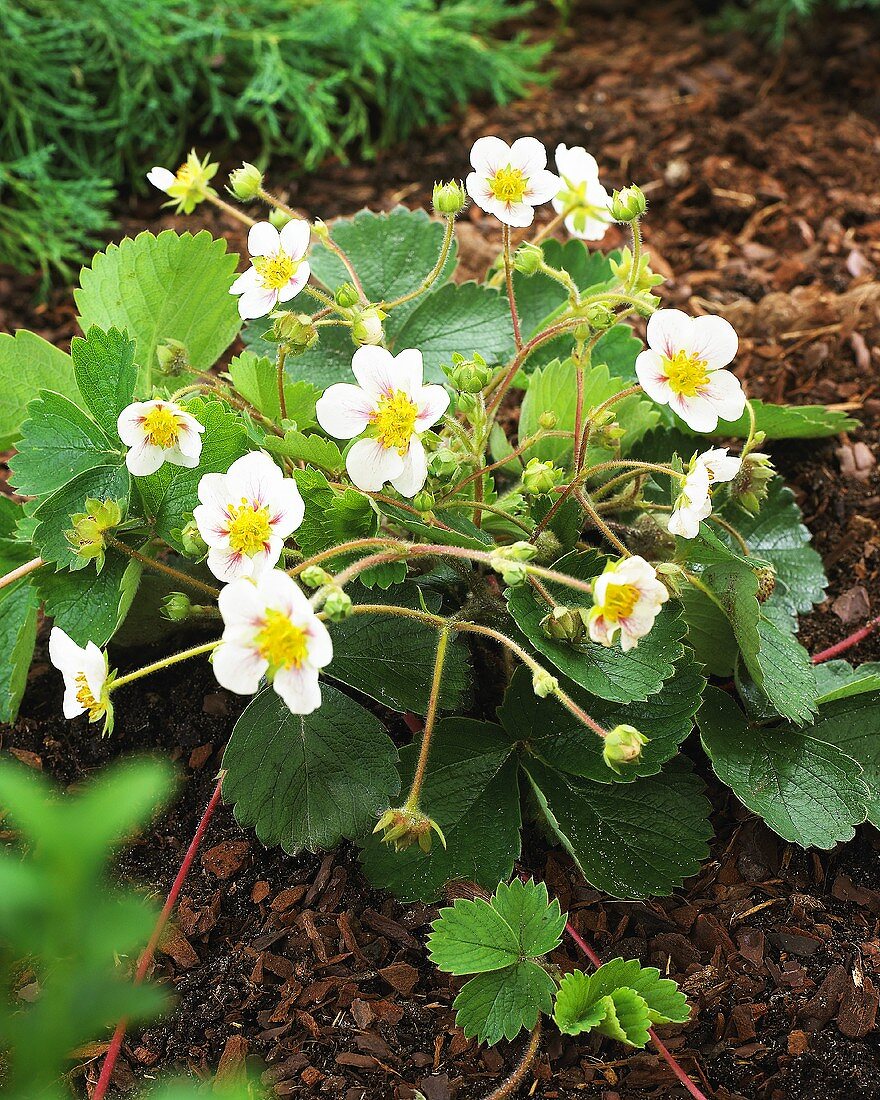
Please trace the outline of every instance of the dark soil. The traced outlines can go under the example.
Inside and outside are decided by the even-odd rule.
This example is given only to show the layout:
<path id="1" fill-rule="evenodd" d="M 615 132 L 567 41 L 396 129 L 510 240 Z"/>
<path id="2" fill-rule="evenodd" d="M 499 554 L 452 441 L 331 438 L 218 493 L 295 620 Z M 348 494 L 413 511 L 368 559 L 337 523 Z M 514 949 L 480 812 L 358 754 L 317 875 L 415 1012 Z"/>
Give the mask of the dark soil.
<path id="1" fill-rule="evenodd" d="M 880 162 L 880 40 L 869 17 L 837 17 L 776 56 L 742 35 L 708 36 L 692 7 L 666 3 L 609 13 L 578 8 L 558 56 L 556 88 L 507 109 L 477 110 L 370 166 L 331 164 L 316 177 L 289 182 L 286 197 L 313 217 L 427 201 L 433 179 L 464 174 L 471 140 L 484 133 L 534 133 L 547 143 L 585 144 L 596 153 L 609 184 L 642 183 L 652 202 L 646 233 L 656 268 L 670 275 L 663 300 L 694 312 L 723 311 L 743 337 L 737 369 L 751 394 L 775 400 L 846 405 L 864 424 L 850 438 L 773 447 L 774 459 L 796 491 L 829 573 L 829 599 L 802 623 L 802 641 L 814 653 L 880 613 L 880 477 L 875 466 L 880 428 L 880 198 L 876 189 Z M 411 1098 L 417 1089 L 429 1100 L 482 1097 L 511 1070 L 522 1042 L 482 1051 L 453 1027 L 453 984 L 426 963 L 423 943 L 432 908 L 402 906 L 365 885 L 352 850 L 291 858 L 266 850 L 221 807 L 212 824 L 154 975 L 171 983 L 178 1001 L 170 1017 L 129 1039 L 116 1076 L 121 1090 L 170 1066 L 233 1078 L 254 1058 L 275 1095 Z M 681 981 L 695 1008 L 692 1024 L 671 1032 L 667 1042 L 709 1095 L 766 1100 L 823 1100 L 880 1097 L 880 1042 L 875 1027 L 880 979 L 880 840 L 867 826 L 843 849 L 807 853 L 781 842 L 707 776 L 718 835 L 703 872 L 674 897 L 642 904 L 612 902 L 584 884 L 562 853 L 527 835 L 521 868 L 544 879 L 600 955 L 635 955 Z M 69 784 L 90 774 L 121 753 L 156 749 L 181 762 L 188 778 L 177 805 L 123 858 L 121 871 L 164 897 L 212 788 L 221 752 L 242 702 L 219 690 L 206 666 L 174 670 L 125 692 L 112 740 L 101 740 L 84 723 L 61 721 L 59 680 L 44 660 L 36 665 L 18 723 L 3 735 L 3 746 Z M 595 1096 L 611 1100 L 685 1095 L 658 1057 L 591 1041 L 562 1041 L 551 1028 L 522 1091 L 541 1098 Z M 74 331 L 74 310 L 67 290 L 35 309 L 29 281 L 0 273 L 0 325 L 30 327 L 64 346 Z M 474 273 L 498 251 L 496 226 L 473 210 L 462 228 L 465 270 Z M 122 211 L 126 231 L 182 222 L 157 215 L 153 196 Z M 240 228 L 209 211 L 199 222 L 241 244 Z M 858 660 L 880 659 L 877 635 L 854 652 Z M 568 942 L 558 958 L 567 966 L 583 964 Z M 101 1051 L 78 1074 L 94 1083 Z"/>

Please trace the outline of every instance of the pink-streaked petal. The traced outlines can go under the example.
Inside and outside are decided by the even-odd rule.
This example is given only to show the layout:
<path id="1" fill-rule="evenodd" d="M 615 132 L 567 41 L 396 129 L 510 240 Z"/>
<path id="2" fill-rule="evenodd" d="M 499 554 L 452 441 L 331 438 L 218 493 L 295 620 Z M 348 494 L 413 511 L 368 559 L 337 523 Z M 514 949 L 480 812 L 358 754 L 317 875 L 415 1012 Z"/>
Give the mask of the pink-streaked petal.
<path id="1" fill-rule="evenodd" d="M 262 221 L 254 224 L 250 229 L 248 235 L 248 250 L 251 256 L 261 257 L 278 253 L 281 242 L 280 235 L 277 229 L 268 221 Z"/>
<path id="2" fill-rule="evenodd" d="M 711 370 L 717 370 L 725 367 L 735 358 L 738 348 L 738 337 L 732 325 L 725 318 L 717 316 L 700 316 L 692 319 L 690 350 L 697 358 L 706 362 Z"/>
<path id="3" fill-rule="evenodd" d="M 219 684 L 228 690 L 241 695 L 251 695 L 256 693 L 259 688 L 260 682 L 268 667 L 268 662 L 253 648 L 236 645 L 223 641 L 214 652 L 212 662 L 214 674 Z"/>
<path id="4" fill-rule="evenodd" d="M 674 395 L 670 401 L 670 407 L 694 432 L 707 433 L 714 431 L 718 422 L 718 415 L 714 403 L 705 396 L 685 397 L 681 395 Z"/>
<path id="5" fill-rule="evenodd" d="M 488 213 L 494 212 L 489 206 L 490 202 L 496 202 L 485 178 L 472 171 L 466 178 L 465 183 L 466 191 L 472 200 L 479 208 Z"/>
<path id="6" fill-rule="evenodd" d="M 403 469 L 400 474 L 390 480 L 392 485 L 402 496 L 410 498 L 420 491 L 424 485 L 427 478 L 427 461 L 423 445 L 417 436 L 413 436 L 410 442 L 409 448 L 403 460 L 404 464 Z"/>
<path id="7" fill-rule="evenodd" d="M 240 317 L 244 320 L 260 318 L 268 315 L 276 305 L 279 293 L 275 290 L 255 290 L 246 290 L 239 299 L 238 306 Z"/>
<path id="8" fill-rule="evenodd" d="M 146 415 L 151 411 L 152 405 L 146 402 L 134 402 L 121 411 L 117 420 L 117 431 L 122 442 L 127 446 L 136 446 L 144 437 L 143 421 Z"/>
<path id="9" fill-rule="evenodd" d="M 673 395 L 666 376 L 662 357 L 658 352 L 651 350 L 645 350 L 637 356 L 635 367 L 638 380 L 646 394 L 659 404 L 669 404 Z"/>
<path id="10" fill-rule="evenodd" d="M 158 189 L 166 193 L 171 186 L 175 183 L 176 177 L 171 171 L 164 167 L 156 166 L 151 169 L 147 174 L 147 178 L 150 183 Z"/>
<path id="11" fill-rule="evenodd" d="M 528 187 L 524 197 L 529 204 L 536 205 L 549 201 L 557 195 L 563 183 L 558 176 L 544 168 L 529 177 Z"/>
<path id="12" fill-rule="evenodd" d="M 647 343 L 652 350 L 667 358 L 673 358 L 678 351 L 683 350 L 689 351 L 691 346 L 693 318 L 679 309 L 661 309 L 651 315 L 647 327 Z"/>
<path id="13" fill-rule="evenodd" d="M 727 370 L 717 370 L 710 374 L 708 382 L 703 391 L 706 398 L 712 402 L 718 417 L 723 420 L 730 421 L 739 419 L 744 413 L 746 404 L 746 398 L 741 385 L 737 377 Z"/>
<path id="14" fill-rule="evenodd" d="M 279 670 L 274 677 L 273 684 L 274 689 L 294 714 L 309 714 L 319 708 L 321 703 L 321 695 L 317 670 L 304 664 L 300 669 L 288 668 Z"/>
<path id="15" fill-rule="evenodd" d="M 148 476 L 156 472 L 165 463 L 168 452 L 164 449 L 151 444 L 145 436 L 139 443 L 128 450 L 125 461 L 129 472 L 134 476 Z"/>
<path id="16" fill-rule="evenodd" d="M 348 383 L 338 383 L 329 387 L 318 400 L 316 406 L 316 417 L 321 428 L 329 435 L 339 439 L 351 439 L 363 433 L 376 409 L 376 401 L 367 394 L 361 387 Z"/>
<path id="17" fill-rule="evenodd" d="M 270 513 L 270 523 L 274 535 L 283 540 L 299 528 L 304 518 L 305 504 L 295 480 L 291 478 L 284 478 L 273 490 L 269 501 Z"/>
<path id="18" fill-rule="evenodd" d="M 254 505 L 261 507 L 270 502 L 270 498 L 283 479 L 283 473 L 265 451 L 252 451 L 233 462 L 226 474 L 226 482 L 225 486 L 226 500 L 238 505 L 243 499 Z"/>
<path id="19" fill-rule="evenodd" d="M 352 359 L 352 370 L 359 385 L 371 399 L 377 400 L 381 397 L 389 395 L 401 387 L 406 375 L 396 365 L 394 356 L 386 349 L 375 345 L 365 345 L 356 350 Z"/>
<path id="20" fill-rule="evenodd" d="M 176 446 L 181 455 L 194 459 L 193 466 L 197 465 L 201 454 L 202 446 L 202 441 L 201 434 L 191 429 L 188 424 L 181 426 Z"/>
<path id="21" fill-rule="evenodd" d="M 346 459 L 346 466 L 349 476 L 356 487 L 366 492 L 377 492 L 386 483 L 397 477 L 403 472 L 404 460 L 396 449 L 383 447 L 376 439 L 368 438 L 357 441 L 349 450 Z"/>
<path id="22" fill-rule="evenodd" d="M 521 170 L 526 177 L 530 179 L 546 169 L 547 155 L 545 146 L 537 139 L 529 136 L 516 139 L 510 148 L 510 163 L 513 168 Z"/>
<path id="23" fill-rule="evenodd" d="M 286 302 L 297 296 L 308 282 L 310 277 L 311 271 L 308 261 L 301 261 L 298 266 L 296 271 L 289 281 L 278 291 L 279 302 Z"/>
<path id="24" fill-rule="evenodd" d="M 226 583 L 231 582 L 241 577 L 249 577 L 253 574 L 252 559 L 233 551 L 227 547 L 223 548 L 214 546 L 210 548 L 207 557 L 207 565 L 212 574 L 218 579 Z"/>
<path id="25" fill-rule="evenodd" d="M 534 207 L 527 202 L 513 203 L 506 203 L 494 198 L 485 201 L 483 209 L 496 217 L 504 224 L 518 228 L 524 228 L 530 226 L 534 219 Z"/>
<path id="26" fill-rule="evenodd" d="M 293 219 L 284 225 L 280 232 L 280 244 L 284 251 L 291 259 L 298 260 L 304 256 L 309 245 L 311 230 L 309 222 L 303 219 Z"/>
<path id="27" fill-rule="evenodd" d="M 486 177 L 494 176 L 497 170 L 511 163 L 511 147 L 500 138 L 492 136 L 478 138 L 471 150 L 470 159 L 475 175 Z"/>
<path id="28" fill-rule="evenodd" d="M 259 630 L 265 608 L 265 604 L 255 584 L 247 578 L 239 578 L 222 587 L 218 600 L 218 606 L 226 629 L 246 628 L 253 630 Z"/>
<path id="29" fill-rule="evenodd" d="M 413 395 L 419 411 L 415 424 L 416 432 L 421 433 L 436 423 L 445 413 L 450 403 L 450 396 L 443 386 L 433 384 L 422 387 L 418 393 Z"/>
<path id="30" fill-rule="evenodd" d="M 259 291 L 263 291 L 262 280 L 254 266 L 250 266 L 247 270 L 238 276 L 230 288 L 230 293 L 234 295 L 239 295 L 248 292 Z"/>
<path id="31" fill-rule="evenodd" d="M 629 652 L 638 646 L 640 639 L 621 629 L 620 644 L 621 650 L 624 652 Z"/>

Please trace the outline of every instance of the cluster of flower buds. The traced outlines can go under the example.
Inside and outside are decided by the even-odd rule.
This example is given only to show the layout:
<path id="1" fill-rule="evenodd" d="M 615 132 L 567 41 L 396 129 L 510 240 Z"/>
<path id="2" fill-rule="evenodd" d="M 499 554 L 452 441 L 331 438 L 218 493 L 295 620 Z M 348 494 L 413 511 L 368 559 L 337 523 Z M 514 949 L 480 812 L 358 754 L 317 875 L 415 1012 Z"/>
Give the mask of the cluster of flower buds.
<path id="1" fill-rule="evenodd" d="M 650 253 L 642 251 L 635 272 L 633 268 L 634 257 L 630 248 L 626 246 L 621 250 L 619 260 L 610 255 L 609 262 L 613 274 L 622 282 L 631 287 L 637 293 L 643 293 L 663 282 L 663 277 L 652 270 L 650 264 Z"/>
<path id="2" fill-rule="evenodd" d="M 556 605 L 542 620 L 540 626 L 545 635 L 555 641 L 564 641 L 574 645 L 588 641 L 589 609 L 577 607 L 573 608 L 563 605 Z"/>
<path id="3" fill-rule="evenodd" d="M 751 451 L 743 457 L 739 472 L 731 484 L 731 498 L 745 511 L 754 515 L 759 512 L 762 504 L 767 498 L 769 483 L 776 474 L 769 455 L 755 451 Z"/>
<path id="4" fill-rule="evenodd" d="M 319 597 L 322 601 L 322 609 L 326 617 L 333 622 L 339 622 L 348 617 L 352 612 L 352 600 L 348 595 L 335 581 L 331 574 L 321 567 L 316 565 L 312 565 L 303 570 L 299 578 L 306 587 L 322 590 Z"/>
<path id="5" fill-rule="evenodd" d="M 489 562 L 490 567 L 501 575 L 505 583 L 511 587 L 519 586 L 526 581 L 528 574 L 528 562 L 534 559 L 538 553 L 538 549 L 534 544 L 524 541 L 520 541 L 510 545 L 499 547 L 491 554 Z"/>
<path id="6" fill-rule="evenodd" d="M 432 845 L 432 832 L 436 834 L 442 846 L 446 849 L 446 840 L 438 823 L 418 810 L 406 806 L 398 808 L 390 808 L 382 815 L 373 831 L 374 834 L 382 833 L 382 843 L 392 844 L 398 853 L 416 843 L 424 853 L 430 852 Z"/>
<path id="7" fill-rule="evenodd" d="M 527 495 L 534 496 L 546 495 L 565 479 L 565 471 L 550 462 L 534 458 L 528 461 L 522 475 L 522 484 L 523 490 Z"/>
<path id="8" fill-rule="evenodd" d="M 455 389 L 461 393 L 474 394 L 479 393 L 490 381 L 494 372 L 481 355 L 477 352 L 469 359 L 458 353 L 452 353 L 452 365 L 443 365 L 443 371 Z"/>
<path id="9" fill-rule="evenodd" d="M 122 513 L 119 503 L 114 500 L 103 501 L 89 497 L 84 504 L 85 512 L 71 514 L 72 528 L 64 532 L 67 541 L 76 553 L 76 557 L 70 568 L 74 570 L 82 569 L 94 561 L 97 573 L 101 572 L 104 564 L 107 545 L 107 533 L 118 527 L 122 520 Z"/>
<path id="10" fill-rule="evenodd" d="M 273 339 L 287 348 L 289 353 L 293 355 L 305 354 L 318 340 L 318 331 L 309 315 L 296 313 L 285 310 L 276 310 L 268 316 L 272 323 L 271 335 Z"/>

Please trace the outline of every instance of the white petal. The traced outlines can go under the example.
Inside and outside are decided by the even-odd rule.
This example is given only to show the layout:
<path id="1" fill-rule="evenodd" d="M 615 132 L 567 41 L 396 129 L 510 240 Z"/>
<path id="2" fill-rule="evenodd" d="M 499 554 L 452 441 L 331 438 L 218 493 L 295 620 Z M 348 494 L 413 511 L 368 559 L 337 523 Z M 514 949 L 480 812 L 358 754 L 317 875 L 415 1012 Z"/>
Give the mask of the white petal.
<path id="1" fill-rule="evenodd" d="M 534 208 L 529 202 L 511 203 L 505 203 L 493 197 L 482 204 L 482 208 L 499 219 L 503 223 L 512 227 L 523 228 L 530 226 L 534 219 Z"/>
<path id="2" fill-rule="evenodd" d="M 254 224 L 250 229 L 248 235 L 248 250 L 251 256 L 265 256 L 277 253 L 281 244 L 281 239 L 278 231 L 269 221 L 262 221 Z"/>
<path id="3" fill-rule="evenodd" d="M 303 219 L 293 219 L 284 225 L 280 232 L 280 243 L 286 254 L 294 260 L 300 260 L 305 254 L 309 245 L 311 230 L 309 222 Z"/>
<path id="4" fill-rule="evenodd" d="M 297 296 L 308 282 L 310 277 L 311 271 L 308 261 L 301 261 L 298 265 L 297 270 L 285 286 L 281 288 L 278 293 L 279 302 L 286 302 Z"/>
<path id="5" fill-rule="evenodd" d="M 660 309 L 650 317 L 647 327 L 647 341 L 650 348 L 668 358 L 672 358 L 680 350 L 690 350 L 693 319 L 681 310 L 673 309 Z"/>
<path id="6" fill-rule="evenodd" d="M 466 177 L 465 184 L 466 191 L 474 203 L 481 209 L 489 213 L 495 212 L 490 208 L 489 203 L 497 203 L 488 186 L 485 177 L 473 172 Z"/>
<path id="7" fill-rule="evenodd" d="M 742 459 L 738 456 L 729 456 L 727 447 L 712 449 L 704 453 L 697 458 L 697 463 L 706 467 L 710 472 L 712 480 L 719 483 L 728 482 L 734 479 L 738 474 L 742 464 Z"/>
<path id="8" fill-rule="evenodd" d="M 692 319 L 690 350 L 700 359 L 706 361 L 710 368 L 717 369 L 725 367 L 735 358 L 738 347 L 738 337 L 732 325 L 725 318 L 717 316 L 700 316 Z"/>
<path id="9" fill-rule="evenodd" d="M 327 434 L 339 439 L 349 439 L 359 435 L 365 430 L 376 407 L 375 400 L 369 397 L 362 387 L 347 383 L 338 383 L 329 387 L 316 403 L 316 417 L 321 427 Z"/>
<path id="10" fill-rule="evenodd" d="M 212 662 L 214 674 L 221 686 L 237 694 L 246 695 L 255 694 L 259 687 L 260 681 L 268 667 L 268 662 L 252 648 L 238 645 L 223 641 L 214 652 Z"/>
<path id="11" fill-rule="evenodd" d="M 276 305 L 278 298 L 278 292 L 274 290 L 253 289 L 244 291 L 239 299 L 238 304 L 239 314 L 243 320 L 254 319 L 268 315 Z"/>
<path id="12" fill-rule="evenodd" d="M 571 214 L 566 217 L 564 222 L 566 230 L 574 237 L 582 240 L 597 241 L 604 239 L 610 223 L 598 218 L 587 217 L 579 229 L 575 214 Z M 562 203 L 558 207 L 554 199 L 554 209 L 561 213 Z"/>
<path id="13" fill-rule="evenodd" d="M 240 577 L 250 577 L 253 571 L 252 559 L 234 552 L 228 548 L 210 547 L 207 557 L 207 565 L 212 574 L 218 579 L 224 582 L 231 582 Z"/>
<path id="14" fill-rule="evenodd" d="M 52 664 L 63 673 L 75 676 L 81 669 L 85 653 L 84 649 L 77 645 L 63 629 L 53 625 L 49 640 L 49 654 Z"/>
<path id="15" fill-rule="evenodd" d="M 202 440 L 200 432 L 195 431 L 187 424 L 182 424 L 179 433 L 176 448 L 183 457 L 193 460 L 190 465 L 194 466 L 198 465 L 202 448 Z M 199 425 L 201 431 L 205 430 Z"/>
<path id="16" fill-rule="evenodd" d="M 366 492 L 377 491 L 386 483 L 397 477 L 403 472 L 404 460 L 396 449 L 383 447 L 376 439 L 368 438 L 357 441 L 349 450 L 346 459 L 346 466 L 349 476 L 356 487 Z"/>
<path id="17" fill-rule="evenodd" d="M 599 170 L 597 162 L 594 156 L 586 151 L 585 147 L 577 146 L 569 148 L 560 143 L 555 150 L 555 161 L 558 174 L 575 185 L 589 180 L 598 179 Z"/>
<path id="18" fill-rule="evenodd" d="M 681 395 L 673 395 L 668 405 L 695 432 L 706 433 L 714 431 L 718 422 L 718 415 L 714 403 L 707 397 L 698 395 L 692 398 L 688 398 Z"/>
<path id="19" fill-rule="evenodd" d="M 308 714 L 319 708 L 321 703 L 321 695 L 317 670 L 305 665 L 298 669 L 292 668 L 279 670 L 273 681 L 274 689 L 294 714 Z"/>
<path id="20" fill-rule="evenodd" d="M 746 398 L 739 381 L 736 376 L 726 370 L 718 370 L 711 373 L 707 384 L 703 391 L 706 397 L 714 404 L 715 410 L 719 418 L 726 421 L 738 420 L 744 414 L 746 403 Z"/>
<path id="21" fill-rule="evenodd" d="M 410 348 L 399 351 L 394 357 L 394 363 L 395 377 L 399 379 L 397 388 L 402 390 L 415 400 L 417 396 L 423 387 L 424 369 L 422 354 L 420 350 Z"/>
<path id="22" fill-rule="evenodd" d="M 166 193 L 171 186 L 175 183 L 176 177 L 171 171 L 164 167 L 156 166 L 151 169 L 147 174 L 147 178 L 150 183 L 158 189 Z"/>
<path id="23" fill-rule="evenodd" d="M 238 504 L 243 498 L 254 505 L 261 506 L 268 504 L 272 493 L 279 486 L 283 479 L 283 473 L 265 451 L 252 451 L 233 462 L 226 474 L 226 500 Z"/>
<path id="24" fill-rule="evenodd" d="M 699 531 L 700 521 L 690 509 L 682 508 L 675 511 L 669 516 L 668 529 L 670 533 L 688 539 L 695 538 Z"/>
<path id="25" fill-rule="evenodd" d="M 230 293 L 236 295 L 242 294 L 249 291 L 263 291 L 262 280 L 255 267 L 252 265 L 244 272 L 237 277 L 230 288 Z"/>
<path id="26" fill-rule="evenodd" d="M 352 359 L 352 370 L 358 383 L 370 398 L 376 399 L 392 394 L 396 389 L 400 389 L 409 376 L 407 371 L 401 371 L 395 362 L 395 358 L 387 349 L 373 345 L 365 345 L 356 350 Z"/>
<path id="27" fill-rule="evenodd" d="M 324 667 L 332 661 L 333 650 L 331 637 L 324 623 L 314 617 L 308 627 L 309 638 L 308 653 L 308 663 L 314 667 Z"/>
<path id="28" fill-rule="evenodd" d="M 227 584 L 221 589 L 218 599 L 218 606 L 226 628 L 247 627 L 255 631 L 259 627 L 265 604 L 256 586 L 248 578 L 239 578 Z"/>
<path id="29" fill-rule="evenodd" d="M 274 535 L 282 540 L 286 538 L 300 526 L 304 518 L 305 506 L 302 496 L 295 480 L 291 478 L 284 478 L 273 490 L 269 501 L 270 515 L 270 524 Z"/>
<path id="30" fill-rule="evenodd" d="M 315 614 L 308 599 L 295 580 L 282 570 L 274 569 L 262 575 L 257 584 L 258 592 L 264 607 L 281 611 L 298 625 L 304 621 L 310 623 Z"/>
<path id="31" fill-rule="evenodd" d="M 134 402 L 121 411 L 117 420 L 117 431 L 122 442 L 127 446 L 134 446 L 143 440 L 145 433 L 143 426 L 143 420 L 155 403 L 147 402 Z"/>
<path id="32" fill-rule="evenodd" d="M 646 394 L 659 404 L 669 404 L 673 395 L 666 378 L 664 365 L 660 353 L 652 350 L 645 350 L 637 356 L 635 367 L 638 380 Z"/>
<path id="33" fill-rule="evenodd" d="M 529 177 L 529 185 L 524 197 L 529 204 L 536 205 L 549 201 L 557 195 L 562 185 L 561 181 L 558 176 L 548 170 L 542 169 Z"/>
<path id="34" fill-rule="evenodd" d="M 415 425 L 415 431 L 420 434 L 438 421 L 446 411 L 450 402 L 450 395 L 444 387 L 432 384 L 422 387 L 418 393 L 413 395 L 419 410 Z"/>
<path id="35" fill-rule="evenodd" d="M 89 641 L 85 647 L 82 670 L 86 677 L 86 681 L 93 696 L 97 701 L 101 697 L 107 677 L 107 664 L 103 653 L 94 642 Z"/>
<path id="36" fill-rule="evenodd" d="M 404 457 L 404 466 L 402 472 L 390 480 L 393 487 L 403 496 L 410 498 L 422 489 L 427 478 L 427 461 L 423 445 L 418 437 L 414 436 L 411 440 L 407 453 Z"/>
<path id="37" fill-rule="evenodd" d="M 510 149 L 510 163 L 513 168 L 519 168 L 527 178 L 531 178 L 546 168 L 547 160 L 547 154 L 544 145 L 537 139 L 533 137 L 522 137 L 514 141 Z"/>
<path id="38" fill-rule="evenodd" d="M 74 685 L 65 688 L 62 706 L 63 715 L 67 719 L 72 719 L 85 712 L 85 709 L 80 703 L 77 697 L 78 688 Z"/>
<path id="39" fill-rule="evenodd" d="M 128 450 L 126 457 L 126 465 L 130 473 L 134 476 L 148 476 L 154 473 L 163 465 L 169 452 L 162 448 L 154 445 L 145 437 L 140 443 Z"/>
<path id="40" fill-rule="evenodd" d="M 470 160 L 476 174 L 485 177 L 492 177 L 499 168 L 507 166 L 511 161 L 511 148 L 505 141 L 493 136 L 487 136 L 477 140 L 472 147 L 470 155 Z"/>

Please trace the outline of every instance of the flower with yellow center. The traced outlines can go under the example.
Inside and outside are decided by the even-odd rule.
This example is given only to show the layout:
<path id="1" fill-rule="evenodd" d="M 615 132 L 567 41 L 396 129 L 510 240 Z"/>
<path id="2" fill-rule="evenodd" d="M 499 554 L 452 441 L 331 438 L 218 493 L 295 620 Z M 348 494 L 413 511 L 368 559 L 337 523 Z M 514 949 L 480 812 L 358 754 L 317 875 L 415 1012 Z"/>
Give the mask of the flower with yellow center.
<path id="1" fill-rule="evenodd" d="M 49 654 L 52 664 L 61 671 L 65 687 L 63 710 L 65 718 L 71 719 L 85 713 L 92 724 L 104 717 L 105 721 L 104 733 L 109 732 L 112 727 L 112 709 L 109 699 L 108 689 L 113 677 L 109 672 L 106 655 L 90 640 L 84 648 L 79 646 L 61 628 L 54 626 L 50 634 Z"/>
<path id="2" fill-rule="evenodd" d="M 564 217 L 565 228 L 574 236 L 584 240 L 600 240 L 604 237 L 611 220 L 608 208 L 610 196 L 599 180 L 598 164 L 593 156 L 580 146 L 570 147 L 559 144 L 555 154 L 556 167 L 562 181 L 562 188 L 552 200 L 553 209 Z"/>
<path id="3" fill-rule="evenodd" d="M 508 225 L 522 227 L 530 226 L 534 218 L 534 207 L 551 199 L 559 192 L 561 185 L 559 177 L 546 169 L 547 156 L 543 145 L 533 137 L 518 138 L 511 146 L 496 137 L 485 137 L 477 140 L 472 148 L 470 157 L 473 170 L 466 179 L 466 190 L 476 205 Z"/>
<path id="4" fill-rule="evenodd" d="M 200 460 L 204 427 L 198 420 L 174 402 L 161 400 L 130 403 L 120 414 L 117 421 L 117 429 L 121 440 L 129 449 L 125 459 L 128 469 L 134 476 L 145 476 L 153 473 L 166 463 L 189 468 L 196 467 Z"/>
<path id="5" fill-rule="evenodd" d="M 310 279 L 310 265 L 305 258 L 309 243 L 311 230 L 308 221 L 293 219 L 285 224 L 279 232 L 270 222 L 258 222 L 251 227 L 248 237 L 248 249 L 252 259 L 251 267 L 237 278 L 230 289 L 231 293 L 239 296 L 239 312 L 243 319 L 266 316 L 280 303 L 289 301 L 299 293 Z"/>
<path id="6" fill-rule="evenodd" d="M 358 384 L 338 383 L 328 388 L 317 403 L 316 416 L 325 432 L 339 439 L 361 437 L 347 452 L 346 467 L 353 484 L 365 492 L 378 491 L 387 481 L 404 496 L 413 498 L 423 487 L 427 477 L 427 460 L 420 436 L 443 416 L 449 404 L 449 393 L 440 385 L 423 385 L 423 365 L 421 353 L 413 349 L 402 350 L 395 357 L 386 348 L 366 345 L 358 349 L 353 356 L 352 370 Z"/>
<path id="7" fill-rule="evenodd" d="M 729 456 L 727 448 L 714 448 L 692 459 L 691 463 L 668 523 L 670 533 L 688 539 L 696 537 L 702 521 L 711 515 L 712 509 L 710 486 L 714 483 L 729 482 L 736 477 L 743 462 L 738 456 Z"/>
<path id="8" fill-rule="evenodd" d="M 640 556 L 632 556 L 609 564 L 593 585 L 593 605 L 588 616 L 588 629 L 591 640 L 609 648 L 619 634 L 621 649 L 626 652 L 636 647 L 640 639 L 649 633 L 660 610 L 669 597 L 668 590 L 658 578 L 655 569 Z"/>
<path id="9" fill-rule="evenodd" d="M 210 196 L 216 196 L 216 191 L 208 185 L 220 166 L 216 163 L 210 163 L 210 153 L 201 162 L 193 149 L 175 174 L 166 168 L 158 166 L 151 169 L 147 176 L 148 181 L 160 190 L 169 195 L 171 201 L 164 205 L 176 207 L 176 213 L 190 214 L 196 206 Z"/>
<path id="10" fill-rule="evenodd" d="M 254 580 L 240 578 L 222 588 L 218 601 L 225 628 L 222 639 L 213 656 L 214 673 L 221 686 L 239 694 L 255 694 L 264 675 L 294 714 L 308 714 L 320 705 L 319 671 L 332 659 L 332 642 L 325 626 L 316 615 L 309 601 L 293 579 L 281 570 L 273 569 Z"/>
<path id="11" fill-rule="evenodd" d="M 208 547 L 207 564 L 212 573 L 222 581 L 231 581 L 238 577 L 255 577 L 272 568 L 280 557 L 285 539 L 299 527 L 304 517 L 304 504 L 295 480 L 286 477 L 267 453 L 258 450 L 235 461 L 226 474 L 208 473 L 201 478 L 198 488 L 199 504 L 192 513 L 200 535 Z"/>
<path id="12" fill-rule="evenodd" d="M 652 314 L 647 327 L 647 349 L 639 354 L 636 361 L 637 376 L 645 392 L 658 403 L 669 405 L 693 431 L 710 433 L 716 429 L 719 419 L 727 421 L 737 420 L 744 413 L 746 400 L 738 379 L 725 368 L 737 354 L 738 341 L 734 329 L 725 318 L 711 316 L 691 317 L 679 310 L 663 309 Z"/>

